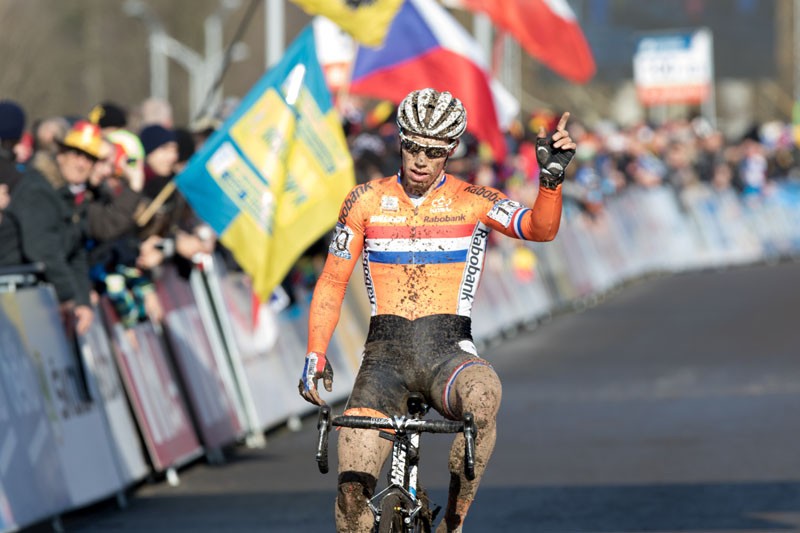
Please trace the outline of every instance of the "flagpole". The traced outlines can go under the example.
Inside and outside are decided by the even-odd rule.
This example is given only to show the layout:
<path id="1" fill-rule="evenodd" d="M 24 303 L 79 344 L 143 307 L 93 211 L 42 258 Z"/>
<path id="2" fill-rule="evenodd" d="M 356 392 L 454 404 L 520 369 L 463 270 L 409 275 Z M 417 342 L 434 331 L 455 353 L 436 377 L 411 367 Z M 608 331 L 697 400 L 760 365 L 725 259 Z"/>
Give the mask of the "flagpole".
<path id="1" fill-rule="evenodd" d="M 285 32 L 285 0 L 264 0 L 265 8 L 265 70 L 269 70 L 273 66 L 278 63 L 284 52 Z"/>
<path id="2" fill-rule="evenodd" d="M 489 72 L 491 72 L 494 66 L 491 63 L 492 57 L 492 22 L 484 13 L 473 13 L 473 32 L 476 40 L 479 44 L 484 56 L 485 63 L 489 66 Z"/>

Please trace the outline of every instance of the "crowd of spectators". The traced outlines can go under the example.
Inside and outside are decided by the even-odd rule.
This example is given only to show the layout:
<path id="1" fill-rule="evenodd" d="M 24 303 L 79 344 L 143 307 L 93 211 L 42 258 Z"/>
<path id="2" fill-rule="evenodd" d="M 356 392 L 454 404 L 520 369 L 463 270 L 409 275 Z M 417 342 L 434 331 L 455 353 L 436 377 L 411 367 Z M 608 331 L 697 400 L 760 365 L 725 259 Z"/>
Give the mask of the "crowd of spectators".
<path id="1" fill-rule="evenodd" d="M 207 119 L 188 128 L 175 127 L 169 104 L 151 98 L 131 110 L 112 102 L 100 103 L 83 117 L 43 117 L 29 123 L 26 111 L 13 101 L 0 101 L 0 271 L 24 264 L 43 266 L 42 278 L 54 286 L 66 324 L 83 333 L 93 319 L 93 303 L 104 293 L 112 297 L 121 320 L 128 326 L 145 317 L 158 321 L 163 314 L 153 292 L 153 277 L 167 259 L 186 272 L 194 255 L 218 247 L 210 228 L 198 220 L 172 181 L 222 120 Z M 693 190 L 735 193 L 752 199 L 768 195 L 777 181 L 798 178 L 798 151 L 794 128 L 778 121 L 760 125 L 738 139 L 728 139 L 703 118 L 673 120 L 657 126 L 644 124 L 623 128 L 606 121 L 588 126 L 573 116 L 568 127 L 579 147 L 564 186 L 566 210 L 590 217 L 601 216 L 608 199 L 631 187 L 671 187 L 680 195 Z M 540 126 L 552 131 L 560 112 L 538 111 L 512 124 L 506 134 L 509 155 L 499 162 L 488 147 L 467 133 L 448 164 L 448 171 L 472 183 L 496 187 L 529 206 L 538 192 L 535 138 Z M 355 166 L 356 180 L 362 182 L 396 173 L 401 163 L 392 103 L 354 100 L 342 105 L 345 131 Z M 303 256 L 284 283 L 291 297 L 293 285 L 313 286 L 327 248 L 324 237 Z"/>
<path id="2" fill-rule="evenodd" d="M 47 117 L 28 123 L 26 111 L 16 102 L 8 100 L 0 102 L 0 267 L 13 274 L 21 265 L 37 265 L 40 277 L 54 286 L 67 331 L 86 332 L 94 319 L 94 309 L 99 295 L 108 294 L 125 326 L 147 317 L 159 321 L 163 314 L 153 289 L 152 276 L 167 259 L 188 269 L 193 255 L 214 250 L 213 234 L 192 212 L 171 181 L 208 135 L 207 129 L 175 128 L 169 104 L 149 99 L 138 108 L 135 118 L 123 107 L 112 102 L 102 102 L 81 117 Z"/>
<path id="3" fill-rule="evenodd" d="M 601 211 L 606 200 L 629 187 L 671 187 L 679 194 L 699 187 L 712 191 L 732 191 L 750 198 L 769 195 L 774 185 L 782 180 L 800 178 L 800 155 L 797 145 L 800 140 L 794 127 L 779 120 L 756 126 L 737 138 L 728 138 L 703 117 L 671 120 L 657 126 L 644 123 L 624 128 L 607 121 L 588 126 L 572 115 L 569 126 L 571 136 L 578 144 L 575 160 L 569 168 L 564 190 L 567 200 L 589 214 Z M 515 121 L 506 133 L 508 154 L 504 161 L 496 161 L 489 148 L 467 133 L 448 165 L 448 171 L 474 183 L 496 187 L 530 205 L 538 187 L 538 168 L 535 155 L 535 138 L 540 126 L 551 132 L 561 113 L 553 111 L 536 111 L 528 116 L 526 121 Z M 357 180 L 361 182 L 396 172 L 400 160 L 392 109 L 379 104 L 366 113 L 356 108 L 347 115 L 346 131 L 356 166 Z"/>

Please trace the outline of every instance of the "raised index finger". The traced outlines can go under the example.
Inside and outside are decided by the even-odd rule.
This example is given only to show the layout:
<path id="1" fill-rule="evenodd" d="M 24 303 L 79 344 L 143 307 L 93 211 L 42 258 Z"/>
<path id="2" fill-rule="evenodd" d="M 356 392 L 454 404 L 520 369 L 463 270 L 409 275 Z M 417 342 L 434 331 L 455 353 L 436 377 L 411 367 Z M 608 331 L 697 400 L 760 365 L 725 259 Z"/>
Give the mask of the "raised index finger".
<path id="1" fill-rule="evenodd" d="M 557 130 L 561 130 L 565 129 L 568 120 L 570 116 L 570 112 L 564 112 L 561 117 L 557 126 Z"/>

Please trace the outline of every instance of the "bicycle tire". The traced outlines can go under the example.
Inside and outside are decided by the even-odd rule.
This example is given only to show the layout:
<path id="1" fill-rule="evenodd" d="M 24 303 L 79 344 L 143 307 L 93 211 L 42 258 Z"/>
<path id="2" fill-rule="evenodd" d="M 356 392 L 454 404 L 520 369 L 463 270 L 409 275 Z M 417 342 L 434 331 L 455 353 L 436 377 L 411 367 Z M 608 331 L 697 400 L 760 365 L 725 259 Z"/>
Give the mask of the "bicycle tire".
<path id="1" fill-rule="evenodd" d="M 430 506 L 430 500 L 425 490 L 421 487 L 419 487 L 417 496 L 422 506 L 419 512 L 415 518 L 415 522 L 413 531 L 416 533 L 431 533 L 433 526 L 433 522 L 435 519 L 435 514 L 433 510 Z"/>
<path id="2" fill-rule="evenodd" d="M 378 523 L 377 533 L 403 533 L 405 525 L 403 519 L 403 504 L 400 494 L 388 494 L 382 499 L 380 508 L 381 512 L 381 519 Z"/>

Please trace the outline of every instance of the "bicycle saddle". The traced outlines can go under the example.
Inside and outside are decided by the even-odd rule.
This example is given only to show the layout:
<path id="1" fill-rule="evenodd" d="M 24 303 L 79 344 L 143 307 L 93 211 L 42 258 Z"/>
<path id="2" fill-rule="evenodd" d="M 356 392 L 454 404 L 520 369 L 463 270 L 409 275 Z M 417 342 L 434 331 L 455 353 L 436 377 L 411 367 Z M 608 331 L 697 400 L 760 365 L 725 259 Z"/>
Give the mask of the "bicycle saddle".
<path id="1" fill-rule="evenodd" d="M 422 394 L 415 392 L 409 394 L 407 401 L 408 413 L 411 415 L 417 415 L 421 416 L 425 415 L 428 411 L 430 407 L 426 402 Z"/>

